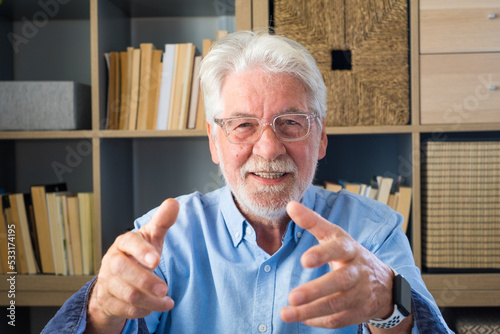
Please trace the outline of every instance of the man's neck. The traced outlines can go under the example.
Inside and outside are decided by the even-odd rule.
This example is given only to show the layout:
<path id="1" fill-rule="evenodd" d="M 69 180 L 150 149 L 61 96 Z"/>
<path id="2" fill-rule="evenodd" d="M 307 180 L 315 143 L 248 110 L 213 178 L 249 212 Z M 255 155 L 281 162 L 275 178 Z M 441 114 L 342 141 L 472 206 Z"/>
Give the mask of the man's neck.
<path id="1" fill-rule="evenodd" d="M 282 239 L 288 225 L 290 218 L 286 214 L 280 218 L 271 220 L 256 216 L 245 212 L 240 207 L 240 210 L 247 220 L 253 227 L 256 233 L 257 244 L 265 251 L 271 255 L 278 251 L 282 245 Z"/>

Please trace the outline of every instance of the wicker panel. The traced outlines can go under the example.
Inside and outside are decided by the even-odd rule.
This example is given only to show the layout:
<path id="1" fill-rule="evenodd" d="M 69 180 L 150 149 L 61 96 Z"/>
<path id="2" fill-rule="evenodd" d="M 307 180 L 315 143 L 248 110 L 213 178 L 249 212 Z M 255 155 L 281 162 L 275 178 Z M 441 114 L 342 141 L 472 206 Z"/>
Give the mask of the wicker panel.
<path id="1" fill-rule="evenodd" d="M 328 101 L 327 126 L 382 125 L 399 125 L 408 124 L 410 119 L 409 104 L 408 28 L 408 12 L 406 0 L 289 0 L 274 0 L 274 25 L 276 32 L 294 39 L 306 46 L 316 59 L 328 89 Z M 352 70 L 332 70 L 331 50 L 350 50 L 352 55 Z"/>
<path id="2" fill-rule="evenodd" d="M 429 269 L 500 269 L 500 142 L 467 142 L 428 142 L 423 145 L 424 162 L 422 166 L 422 237 L 423 265 Z"/>

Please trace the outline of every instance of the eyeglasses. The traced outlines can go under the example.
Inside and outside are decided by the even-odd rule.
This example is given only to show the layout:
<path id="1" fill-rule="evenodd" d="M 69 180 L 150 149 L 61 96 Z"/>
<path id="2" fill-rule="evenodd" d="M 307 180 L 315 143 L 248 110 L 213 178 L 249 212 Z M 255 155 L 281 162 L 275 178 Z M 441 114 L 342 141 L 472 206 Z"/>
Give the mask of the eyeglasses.
<path id="1" fill-rule="evenodd" d="M 255 143 L 261 136 L 266 125 L 270 125 L 279 140 L 284 141 L 297 141 L 305 139 L 310 134 L 311 120 L 319 116 L 315 113 L 310 114 L 284 114 L 274 117 L 272 123 L 262 123 L 261 119 L 252 117 L 235 117 L 223 119 L 216 119 L 213 121 L 222 128 L 229 142 L 235 144 L 244 144 Z"/>

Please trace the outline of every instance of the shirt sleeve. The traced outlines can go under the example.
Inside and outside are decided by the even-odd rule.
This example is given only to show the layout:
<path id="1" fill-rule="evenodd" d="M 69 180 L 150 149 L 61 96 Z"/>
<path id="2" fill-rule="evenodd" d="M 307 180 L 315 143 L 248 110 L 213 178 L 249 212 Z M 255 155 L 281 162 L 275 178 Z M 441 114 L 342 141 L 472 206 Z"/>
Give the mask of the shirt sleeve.
<path id="1" fill-rule="evenodd" d="M 86 326 L 86 313 L 89 293 L 94 285 L 96 280 L 95 276 L 91 281 L 87 282 L 83 287 L 69 298 L 58 311 L 54 317 L 50 320 L 42 331 L 41 334 L 58 333 L 64 334 L 69 333 L 83 333 Z"/>
<path id="2" fill-rule="evenodd" d="M 412 310 L 414 321 L 414 327 L 412 333 L 428 334 L 454 333 L 444 326 L 442 316 L 438 314 L 434 306 L 429 304 L 426 299 L 422 297 L 419 293 L 412 289 L 412 298 L 413 310 Z"/>
<path id="3" fill-rule="evenodd" d="M 122 332 L 122 334 L 149 334 L 149 331 L 146 322 L 144 318 L 139 318 L 141 319 L 131 319 L 127 320 L 127 321 Z"/>
<path id="4" fill-rule="evenodd" d="M 89 298 L 89 295 L 96 281 L 97 277 L 94 277 L 91 281 L 87 282 L 83 287 L 69 298 L 58 311 L 54 317 L 50 320 L 40 334 L 58 333 L 63 334 L 82 334 L 85 330 L 86 326 L 87 306 Z M 145 322 L 143 318 L 137 319 L 127 320 L 122 333 L 131 334 L 145 334 L 149 333 Z"/>
<path id="5" fill-rule="evenodd" d="M 412 312 L 414 320 L 414 324 L 412 330 L 412 334 L 441 334 L 454 333 L 445 327 L 440 320 L 441 318 L 436 312 L 433 306 L 428 304 L 428 302 L 419 293 L 412 289 L 412 306 L 413 304 Z M 369 334 L 371 333 L 367 323 L 358 326 L 358 334 Z"/>
<path id="6" fill-rule="evenodd" d="M 444 333 L 453 333 L 448 328 L 432 296 L 429 292 L 424 283 L 421 276 L 420 270 L 415 266 L 412 252 L 407 238 L 401 228 L 402 217 L 394 212 L 390 214 L 383 219 L 385 223 L 378 231 L 373 240 L 373 252 L 384 262 L 389 265 L 408 280 L 412 289 L 412 310 L 414 321 L 412 333 L 435 333 L 439 334 Z M 395 252 L 396 248 L 399 252 Z"/>

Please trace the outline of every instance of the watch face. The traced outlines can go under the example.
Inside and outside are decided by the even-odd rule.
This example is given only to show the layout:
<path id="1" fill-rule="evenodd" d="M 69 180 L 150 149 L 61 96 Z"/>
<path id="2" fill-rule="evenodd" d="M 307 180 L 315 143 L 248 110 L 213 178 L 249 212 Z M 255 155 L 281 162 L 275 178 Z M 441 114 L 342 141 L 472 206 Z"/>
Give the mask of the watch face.
<path id="1" fill-rule="evenodd" d="M 393 289 L 394 303 L 398 306 L 398 310 L 406 317 L 411 313 L 411 309 L 412 305 L 411 300 L 411 288 L 409 284 L 403 276 L 398 275 L 394 277 Z"/>

